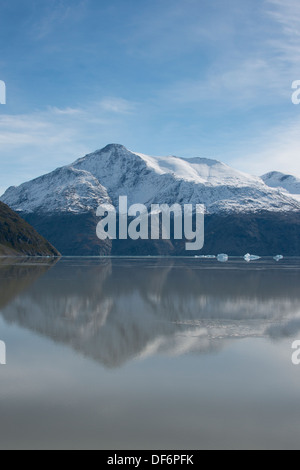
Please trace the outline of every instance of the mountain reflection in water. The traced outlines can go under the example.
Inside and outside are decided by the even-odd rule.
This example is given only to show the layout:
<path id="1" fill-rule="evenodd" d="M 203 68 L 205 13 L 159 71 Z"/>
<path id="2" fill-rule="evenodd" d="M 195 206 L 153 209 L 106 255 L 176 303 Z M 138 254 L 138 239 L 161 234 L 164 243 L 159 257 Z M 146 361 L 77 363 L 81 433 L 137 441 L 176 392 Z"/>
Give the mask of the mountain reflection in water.
<path id="1" fill-rule="evenodd" d="M 57 262 L 32 260 L 0 261 L 0 314 L 7 323 L 13 323 L 64 344 L 110 368 L 119 367 L 130 360 L 157 354 L 180 355 L 187 353 L 207 353 L 220 350 L 227 342 L 241 338 L 266 336 L 276 339 L 287 336 L 291 336 L 300 331 L 300 275 L 296 261 L 286 261 L 279 265 L 272 262 L 260 262 L 248 265 L 241 261 L 219 266 L 216 261 L 201 260 L 107 259 L 63 259 Z"/>

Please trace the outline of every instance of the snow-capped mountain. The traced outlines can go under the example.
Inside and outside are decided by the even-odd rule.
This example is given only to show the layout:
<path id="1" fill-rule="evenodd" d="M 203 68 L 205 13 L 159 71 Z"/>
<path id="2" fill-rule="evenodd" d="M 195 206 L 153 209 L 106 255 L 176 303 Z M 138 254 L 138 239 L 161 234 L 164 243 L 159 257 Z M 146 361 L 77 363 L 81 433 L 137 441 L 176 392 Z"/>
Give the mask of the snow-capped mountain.
<path id="1" fill-rule="evenodd" d="M 149 205 L 153 203 L 163 203 L 172 204 L 176 202 L 182 203 L 205 204 L 208 213 L 230 212 L 285 211 L 300 210 L 300 205 L 291 197 L 278 189 L 268 188 L 261 179 L 238 171 L 219 161 L 202 158 L 188 159 L 176 157 L 151 157 L 143 154 L 131 152 L 121 145 L 109 145 L 103 149 L 86 156 L 69 165 L 58 169 L 51 173 L 17 187 L 10 187 L 0 199 L 13 209 L 23 213 L 44 212 L 42 213 L 63 212 L 84 213 L 91 210 L 95 210 L 100 203 L 112 201 L 116 206 L 120 195 L 127 195 L 129 204 L 138 203 Z"/>
<path id="2" fill-rule="evenodd" d="M 278 188 L 284 193 L 292 195 L 296 200 L 300 201 L 300 178 L 292 175 L 288 175 L 283 173 L 274 171 L 266 174 L 261 177 L 267 186 L 274 188 Z"/>
<path id="3" fill-rule="evenodd" d="M 10 187 L 0 199 L 23 217 L 65 255 L 132 254 L 186 254 L 184 246 L 172 241 L 146 242 L 139 240 L 133 244 L 114 241 L 100 242 L 96 235 L 96 227 L 99 220 L 96 216 L 96 208 L 103 203 L 113 203 L 117 208 L 119 196 L 127 196 L 129 205 L 139 203 L 149 206 L 153 204 L 203 204 L 206 208 L 206 226 L 205 249 L 207 255 L 225 251 L 231 254 L 242 254 L 252 251 L 261 254 L 298 254 L 300 243 L 298 238 L 300 222 L 300 201 L 283 189 L 267 185 L 263 179 L 240 172 L 219 161 L 202 158 L 187 159 L 172 156 L 166 157 L 153 157 L 130 151 L 121 145 L 111 144 L 68 165 L 17 187 Z"/>

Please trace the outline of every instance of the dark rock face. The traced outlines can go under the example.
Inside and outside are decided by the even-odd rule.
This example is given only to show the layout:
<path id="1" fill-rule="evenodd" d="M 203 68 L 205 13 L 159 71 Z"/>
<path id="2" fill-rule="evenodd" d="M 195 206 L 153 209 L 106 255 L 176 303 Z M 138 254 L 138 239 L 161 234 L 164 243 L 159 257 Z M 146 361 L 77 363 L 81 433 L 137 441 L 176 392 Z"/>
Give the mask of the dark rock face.
<path id="1" fill-rule="evenodd" d="M 109 256 L 111 253 L 111 241 L 101 241 L 97 238 L 96 229 L 99 220 L 94 212 L 88 212 L 84 214 L 63 213 L 45 214 L 24 214 L 23 217 L 54 245 L 60 252 L 63 256 Z"/>
<path id="2" fill-rule="evenodd" d="M 295 212 L 285 213 L 266 212 L 258 213 L 232 214 L 214 214 L 205 216 L 205 242 L 204 247 L 200 252 L 186 251 L 185 246 L 186 240 L 127 240 L 101 241 L 97 238 L 96 229 L 99 219 L 92 211 L 85 214 L 65 214 L 59 213 L 54 215 L 32 214 L 24 214 L 23 217 L 54 245 L 64 256 L 149 256 L 189 256 L 214 254 L 225 252 L 232 256 L 239 256 L 249 252 L 264 256 L 272 256 L 279 254 L 286 256 L 297 256 L 300 252 L 300 213 Z"/>
<path id="3" fill-rule="evenodd" d="M 211 215 L 206 218 L 206 233 L 204 250 L 205 254 L 223 251 L 231 255 L 239 255 L 249 252 L 264 256 L 272 256 L 275 254 L 282 254 L 285 256 L 299 256 L 300 250 L 300 213 L 277 213 L 266 212 L 255 214 L 232 214 L 228 216 L 216 215 Z"/>
<path id="4" fill-rule="evenodd" d="M 60 254 L 54 247 L 23 219 L 6 205 L 0 202 L 0 255 L 46 256 L 59 256 Z"/>

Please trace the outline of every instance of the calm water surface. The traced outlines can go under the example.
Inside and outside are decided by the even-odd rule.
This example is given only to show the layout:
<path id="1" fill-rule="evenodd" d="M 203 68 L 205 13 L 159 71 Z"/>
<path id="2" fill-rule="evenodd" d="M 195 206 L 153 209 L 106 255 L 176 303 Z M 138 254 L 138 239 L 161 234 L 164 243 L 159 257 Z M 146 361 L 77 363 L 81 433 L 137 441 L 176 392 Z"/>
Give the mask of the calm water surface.
<path id="1" fill-rule="evenodd" d="M 0 366 L 0 449 L 57 449 L 61 448 L 100 449 L 216 449 L 262 448 L 267 449 L 300 448 L 300 366 L 292 366 L 292 342 L 300 338 L 300 260 L 286 260 L 277 264 L 272 260 L 248 264 L 241 260 L 235 260 L 223 265 L 214 260 L 120 259 L 65 259 L 54 262 L 42 260 L 0 260 L 0 337 L 7 345 L 7 366 Z"/>

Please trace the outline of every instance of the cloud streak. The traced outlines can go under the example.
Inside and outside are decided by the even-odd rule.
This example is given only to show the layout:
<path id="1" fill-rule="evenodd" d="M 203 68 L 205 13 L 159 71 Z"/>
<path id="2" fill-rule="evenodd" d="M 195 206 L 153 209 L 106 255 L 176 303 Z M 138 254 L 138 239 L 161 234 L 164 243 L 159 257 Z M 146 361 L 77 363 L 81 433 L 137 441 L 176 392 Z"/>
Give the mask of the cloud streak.
<path id="1" fill-rule="evenodd" d="M 2 170 L 0 178 L 0 193 L 2 194 L 8 185 L 15 185 L 46 172 L 53 170 L 57 166 L 67 164 L 87 153 L 103 146 L 110 142 L 119 141 L 118 137 L 124 139 L 130 125 L 130 116 L 134 118 L 138 105 L 121 98 L 105 98 L 98 103 L 92 103 L 81 108 L 66 108 L 50 107 L 46 110 L 26 114 L 12 115 L 0 114 L 0 143 L 2 155 L 7 155 L 2 164 Z M 12 158 L 16 169 L 13 175 L 9 181 L 5 170 L 9 171 Z"/>
<path id="2" fill-rule="evenodd" d="M 261 175 L 270 171 L 280 171 L 284 173 L 291 174 L 300 177 L 300 149 L 299 140 L 300 118 L 300 107 L 299 109 L 299 115 L 290 120 L 265 131 L 253 141 L 251 151 L 244 151 L 243 158 L 236 158 L 232 163 L 237 167 L 244 171 L 250 172 L 256 175 Z"/>

